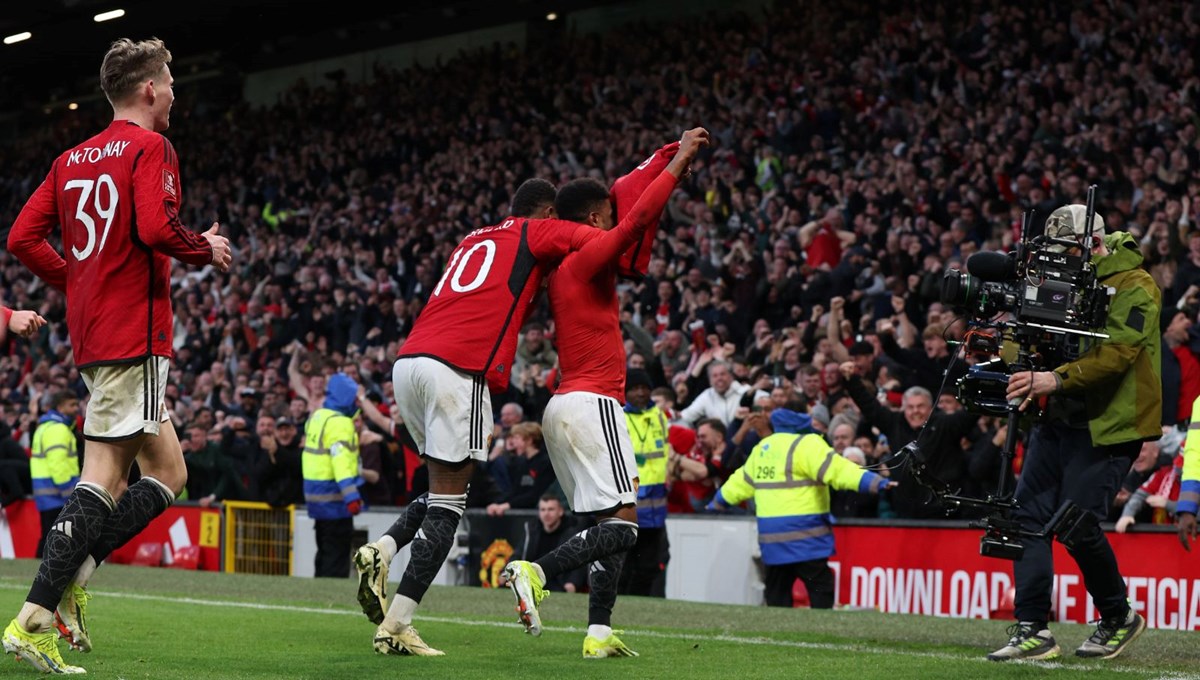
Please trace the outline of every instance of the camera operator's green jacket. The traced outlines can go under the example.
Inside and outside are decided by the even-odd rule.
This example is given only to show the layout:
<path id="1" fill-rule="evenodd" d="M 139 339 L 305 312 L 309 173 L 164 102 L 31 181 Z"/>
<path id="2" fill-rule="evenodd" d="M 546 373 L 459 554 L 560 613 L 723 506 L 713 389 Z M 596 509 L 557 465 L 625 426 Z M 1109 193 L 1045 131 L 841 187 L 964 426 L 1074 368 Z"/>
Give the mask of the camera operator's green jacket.
<path id="1" fill-rule="evenodd" d="M 1136 241 L 1128 232 L 1116 232 L 1103 237 L 1110 255 L 1093 258 L 1099 283 L 1117 290 L 1111 298 L 1105 331 L 1110 337 L 1094 345 L 1078 359 L 1053 369 L 1060 380 L 1062 393 L 1084 396 L 1093 445 L 1099 446 L 1158 439 L 1161 435 L 1162 390 L 1161 384 L 1160 329 L 1161 291 L 1149 273 L 1141 268 L 1143 257 Z"/>

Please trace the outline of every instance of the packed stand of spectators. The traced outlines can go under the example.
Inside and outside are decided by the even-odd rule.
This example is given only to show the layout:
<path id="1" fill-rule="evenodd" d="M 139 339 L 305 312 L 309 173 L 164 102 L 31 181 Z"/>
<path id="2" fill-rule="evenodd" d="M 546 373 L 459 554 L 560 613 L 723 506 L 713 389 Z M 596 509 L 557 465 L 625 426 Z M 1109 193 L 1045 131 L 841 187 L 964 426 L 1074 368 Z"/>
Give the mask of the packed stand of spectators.
<path id="1" fill-rule="evenodd" d="M 176 270 L 176 359 L 167 398 L 191 464 L 191 498 L 298 501 L 298 441 L 307 415 L 321 404 L 325 376 L 342 369 L 365 387 L 364 448 L 369 501 L 402 503 L 421 488 L 420 468 L 391 417 L 391 361 L 463 233 L 502 219 L 515 186 L 532 175 L 562 182 L 586 174 L 610 183 L 686 126 L 706 126 L 715 142 L 675 193 L 662 223 L 647 277 L 620 288 L 629 366 L 646 369 L 655 381 L 654 399 L 672 412 L 671 512 L 695 511 L 769 430 L 768 412 L 780 406 L 807 413 L 840 454 L 884 471 L 929 417 L 941 423 L 925 447 L 938 477 L 968 493 L 995 488 L 1004 433 L 998 421 L 966 413 L 949 393 L 964 364 L 942 379 L 963 327 L 937 298 L 942 273 L 979 250 L 1011 247 L 1024 212 L 1083 202 L 1087 185 L 1098 184 L 1105 223 L 1141 239 L 1147 267 L 1164 289 L 1164 428 L 1183 422 L 1200 388 L 1197 321 L 1200 294 L 1200 146 L 1196 124 L 1200 15 L 1193 5 L 1153 0 L 1142 3 L 869 3 L 779 3 L 766 14 L 692 18 L 665 26 L 639 25 L 530 49 L 498 44 L 431 67 L 377 68 L 372 82 L 300 82 L 266 111 L 180 85 L 170 136 L 184 162 L 185 225 L 221 223 L 237 249 L 232 272 Z M 470 502 L 479 508 L 533 507 L 554 486 L 535 425 L 555 382 L 554 324 L 543 308 L 523 330 L 510 393 L 495 396 L 497 445 Z M 12 307 L 36 309 L 51 322 L 33 342 L 10 340 L 0 363 L 2 427 L 24 445 L 50 390 L 86 391 L 70 359 L 62 299 L 4 253 L 0 255 L 3 299 Z M 81 111 L 0 150 L 0 220 L 10 223 L 57 153 L 105 123 L 100 110 L 92 121 Z M 836 512 L 856 516 L 937 518 L 946 515 L 900 466 L 901 486 L 883 499 L 838 498 Z M 1174 451 L 1166 448 L 1130 475 L 1131 495 Z"/>

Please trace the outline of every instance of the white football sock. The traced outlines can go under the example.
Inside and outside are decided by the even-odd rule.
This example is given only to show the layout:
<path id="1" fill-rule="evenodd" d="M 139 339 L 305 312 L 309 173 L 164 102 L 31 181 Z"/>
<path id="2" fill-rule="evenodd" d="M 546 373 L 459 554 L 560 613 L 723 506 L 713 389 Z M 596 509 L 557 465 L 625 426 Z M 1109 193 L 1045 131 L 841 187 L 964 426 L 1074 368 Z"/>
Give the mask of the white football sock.
<path id="1" fill-rule="evenodd" d="M 376 546 L 380 549 L 381 556 L 384 562 L 390 564 L 398 549 L 395 539 L 388 535 L 385 535 L 376 542 Z"/>
<path id="2" fill-rule="evenodd" d="M 587 632 L 588 636 L 595 638 L 599 640 L 604 640 L 612 634 L 612 627 L 605 625 L 598 625 L 594 624 L 588 626 L 588 630 Z"/>

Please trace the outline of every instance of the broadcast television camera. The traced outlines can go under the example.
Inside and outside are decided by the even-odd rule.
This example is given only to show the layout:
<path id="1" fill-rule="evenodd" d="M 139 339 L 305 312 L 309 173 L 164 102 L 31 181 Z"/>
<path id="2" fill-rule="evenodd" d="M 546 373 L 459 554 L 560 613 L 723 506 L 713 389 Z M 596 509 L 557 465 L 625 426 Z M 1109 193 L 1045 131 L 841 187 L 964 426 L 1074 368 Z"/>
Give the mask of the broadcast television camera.
<path id="1" fill-rule="evenodd" d="M 1057 363 L 1073 360 L 1108 334 L 1104 332 L 1111 291 L 1098 282 L 1090 254 L 1100 235 L 1095 235 L 1095 186 L 1088 191 L 1084 234 L 1065 237 L 1061 234 L 1029 236 L 1032 215 L 1026 215 L 1022 229 L 1023 239 L 1011 253 L 978 252 L 966 260 L 967 274 L 952 268 L 944 272 L 940 300 L 968 320 L 964 348 L 978 358 L 991 357 L 973 364 L 957 385 L 957 399 L 972 413 L 1008 418 L 1007 436 L 1001 457 L 1001 473 L 996 491 L 985 498 L 964 497 L 933 476 L 917 440 L 904 448 L 916 480 L 931 489 L 945 504 L 986 509 L 987 517 L 971 525 L 985 530 L 980 549 L 982 555 L 1015 560 L 1024 554 L 1020 538 L 1053 535 L 1069 546 L 1087 524 L 1096 522 L 1094 517 L 1067 501 L 1040 533 L 1027 531 L 1009 516 L 1016 504 L 1005 482 L 1017 442 L 1021 399 L 1007 400 L 1008 377 L 1019 371 L 1044 370 L 1047 356 Z M 1016 357 L 1010 362 L 1000 356 L 1006 340 Z"/>

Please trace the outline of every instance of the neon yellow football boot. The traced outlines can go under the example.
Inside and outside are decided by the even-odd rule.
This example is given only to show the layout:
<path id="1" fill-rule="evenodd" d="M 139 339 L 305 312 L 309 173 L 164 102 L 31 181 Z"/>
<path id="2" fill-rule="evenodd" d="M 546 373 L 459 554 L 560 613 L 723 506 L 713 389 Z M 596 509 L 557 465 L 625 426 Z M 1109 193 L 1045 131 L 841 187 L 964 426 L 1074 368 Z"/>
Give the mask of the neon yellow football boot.
<path id="1" fill-rule="evenodd" d="M 63 661 L 57 646 L 58 633 L 53 630 L 42 633 L 28 633 L 14 618 L 5 629 L 2 644 L 5 652 L 16 655 L 19 660 L 24 660 L 43 673 L 72 674 L 83 674 L 87 671 L 81 667 L 68 665 Z"/>
<path id="2" fill-rule="evenodd" d="M 539 568 L 531 562 L 520 560 L 508 562 L 502 573 L 516 598 L 518 615 L 528 634 L 540 636 L 542 628 L 538 607 L 547 595 Z"/>
<path id="3" fill-rule="evenodd" d="M 589 635 L 585 637 L 583 645 L 583 659 L 593 659 L 617 657 L 636 657 L 640 655 L 628 647 L 618 638 L 616 634 L 623 631 L 615 631 L 603 640 Z"/>

